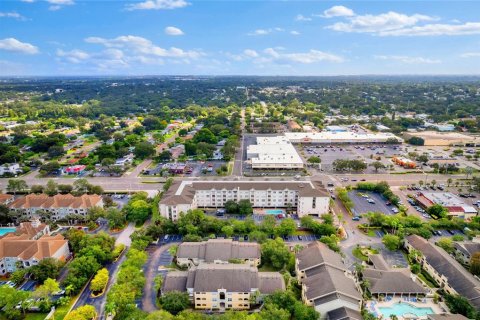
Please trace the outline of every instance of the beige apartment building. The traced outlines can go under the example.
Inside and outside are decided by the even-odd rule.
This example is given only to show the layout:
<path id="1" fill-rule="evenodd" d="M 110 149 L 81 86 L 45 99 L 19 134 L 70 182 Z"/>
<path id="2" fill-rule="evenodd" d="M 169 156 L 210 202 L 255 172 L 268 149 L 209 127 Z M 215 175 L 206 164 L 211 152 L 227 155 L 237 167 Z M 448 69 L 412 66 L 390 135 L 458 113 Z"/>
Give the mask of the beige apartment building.
<path id="1" fill-rule="evenodd" d="M 220 264 L 202 263 L 198 266 L 193 266 L 187 271 L 179 271 L 169 272 L 166 276 L 162 285 L 161 294 L 173 291 L 178 291 L 187 292 L 195 309 L 204 310 L 224 310 L 228 309 L 239 310 L 249 310 L 251 306 L 262 301 L 263 297 L 278 290 L 285 290 L 285 286 L 283 278 L 279 272 L 259 272 L 257 268 L 244 264 Z"/>

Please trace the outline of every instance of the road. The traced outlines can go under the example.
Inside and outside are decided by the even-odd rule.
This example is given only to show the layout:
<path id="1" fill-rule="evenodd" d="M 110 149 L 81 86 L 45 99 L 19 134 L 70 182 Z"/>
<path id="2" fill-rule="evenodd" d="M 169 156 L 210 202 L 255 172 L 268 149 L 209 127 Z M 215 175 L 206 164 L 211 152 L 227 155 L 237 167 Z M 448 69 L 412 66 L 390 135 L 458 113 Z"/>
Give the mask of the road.
<path id="1" fill-rule="evenodd" d="M 135 231 L 135 227 L 134 223 L 129 223 L 127 227 L 119 234 L 114 245 L 123 244 L 128 247 L 131 245 L 131 240 L 130 235 Z"/>
<path id="2" fill-rule="evenodd" d="M 240 148 L 237 149 L 234 160 L 234 164 L 232 172 L 232 176 L 239 177 L 243 176 L 242 175 L 243 169 L 243 157 L 245 129 L 245 108 L 242 108 L 241 113 L 241 143 Z"/>
<path id="3" fill-rule="evenodd" d="M 74 309 L 87 304 L 94 306 L 99 314 L 98 318 L 99 320 L 104 319 L 105 313 L 104 315 L 105 309 L 106 299 L 108 292 L 113 284 L 116 282 L 116 278 L 118 273 L 119 267 L 124 261 L 126 256 L 126 249 L 121 257 L 115 262 L 113 262 L 104 267 L 109 271 L 110 276 L 105 293 L 101 296 L 96 298 L 91 298 L 90 281 L 84 291 L 80 295 L 73 308 Z"/>
<path id="4" fill-rule="evenodd" d="M 160 266 L 164 265 L 161 258 L 165 253 L 168 253 L 168 249 L 177 243 L 170 243 L 168 244 L 151 248 L 154 252 L 149 252 L 149 257 L 147 262 L 144 268 L 144 272 L 146 280 L 146 283 L 144 289 L 144 294 L 142 298 L 142 310 L 146 312 L 152 312 L 157 310 L 156 303 L 157 294 L 154 288 L 154 280 L 157 274 L 159 274 L 158 270 Z M 168 260 L 171 262 L 171 259 Z"/>

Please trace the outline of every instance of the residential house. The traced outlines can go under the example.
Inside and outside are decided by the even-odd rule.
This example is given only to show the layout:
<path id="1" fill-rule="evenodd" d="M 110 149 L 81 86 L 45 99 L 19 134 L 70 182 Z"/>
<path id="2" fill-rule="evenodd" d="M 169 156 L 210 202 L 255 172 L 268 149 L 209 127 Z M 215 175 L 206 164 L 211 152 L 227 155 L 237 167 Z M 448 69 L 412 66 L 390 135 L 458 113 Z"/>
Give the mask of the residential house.
<path id="1" fill-rule="evenodd" d="M 17 163 L 11 163 L 9 164 L 8 163 L 0 165 L 0 176 L 7 175 L 7 174 L 14 175 L 15 175 L 21 172 L 22 171 L 19 164 Z"/>

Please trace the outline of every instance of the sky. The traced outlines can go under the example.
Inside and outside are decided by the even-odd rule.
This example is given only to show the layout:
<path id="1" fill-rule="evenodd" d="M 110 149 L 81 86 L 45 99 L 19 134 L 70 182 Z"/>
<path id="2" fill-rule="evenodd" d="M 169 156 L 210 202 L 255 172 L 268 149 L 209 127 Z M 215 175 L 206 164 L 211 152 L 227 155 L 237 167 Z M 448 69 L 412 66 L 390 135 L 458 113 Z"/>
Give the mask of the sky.
<path id="1" fill-rule="evenodd" d="M 301 76 L 384 74 L 419 74 L 440 75 L 451 74 L 480 75 L 480 1 L 301 1 L 219 0 L 215 1 L 175 0 L 149 0 L 129 1 L 107 0 L 0 0 L 0 76 L 115 75 L 288 75 Z"/>

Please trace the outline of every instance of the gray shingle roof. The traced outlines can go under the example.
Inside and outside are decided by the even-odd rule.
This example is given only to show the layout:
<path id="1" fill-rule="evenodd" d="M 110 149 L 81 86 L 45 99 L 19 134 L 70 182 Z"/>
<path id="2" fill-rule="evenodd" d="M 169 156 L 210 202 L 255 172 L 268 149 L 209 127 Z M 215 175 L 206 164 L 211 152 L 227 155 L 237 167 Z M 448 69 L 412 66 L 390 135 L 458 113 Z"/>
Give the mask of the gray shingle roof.
<path id="1" fill-rule="evenodd" d="M 268 294 L 278 290 L 285 290 L 285 286 L 283 278 L 279 272 L 258 272 L 257 268 L 245 265 L 233 264 L 210 264 L 204 263 L 196 267 L 191 267 L 188 272 L 169 272 L 165 278 L 162 291 L 166 292 L 175 290 L 184 291 L 188 288 L 192 288 L 194 292 L 211 292 L 220 289 L 225 289 L 230 292 L 249 292 L 253 289 L 257 289 L 262 293 Z"/>
<path id="2" fill-rule="evenodd" d="M 363 318 L 360 312 L 356 310 L 354 310 L 350 308 L 344 307 L 342 307 L 331 311 L 327 313 L 327 320 L 362 320 Z"/>
<path id="3" fill-rule="evenodd" d="M 373 294 L 412 294 L 423 294 L 428 291 L 418 282 L 414 282 L 412 278 L 408 275 L 409 271 L 395 270 L 388 271 L 384 270 L 366 269 L 362 273 L 364 278 L 368 279 L 370 283 L 370 292 Z"/>
<path id="4" fill-rule="evenodd" d="M 470 242 L 464 241 L 466 242 L 454 242 L 454 247 L 458 250 L 468 255 L 472 256 L 474 253 L 479 252 L 480 252 L 480 243 L 474 242 Z"/>
<path id="5" fill-rule="evenodd" d="M 353 279 L 350 278 L 345 275 L 345 271 L 341 270 L 326 265 L 315 268 L 317 269 L 314 275 L 307 276 L 304 282 L 306 298 L 309 300 L 313 300 L 335 293 L 340 293 L 354 299 L 361 300 L 361 296 L 356 287 Z"/>
<path id="6" fill-rule="evenodd" d="M 427 316 L 429 320 L 467 320 L 468 318 L 462 315 L 458 314 L 429 314 Z"/>
<path id="7" fill-rule="evenodd" d="M 317 266 L 326 264 L 339 269 L 344 270 L 346 269 L 343 263 L 341 256 L 337 253 L 331 250 L 323 243 L 317 241 L 308 245 L 307 247 L 300 251 L 297 255 L 298 269 L 301 271 L 309 269 Z"/>
<path id="8" fill-rule="evenodd" d="M 206 262 L 213 262 L 217 260 L 227 261 L 231 259 L 259 259 L 261 254 L 260 247 L 257 243 L 241 243 L 237 241 L 233 241 L 232 239 L 211 239 L 205 242 L 184 242 L 178 246 L 177 254 L 177 258 L 200 259 Z"/>
<path id="9" fill-rule="evenodd" d="M 440 274 L 445 276 L 448 280 L 449 285 L 460 295 L 468 299 L 472 305 L 478 309 L 480 309 L 480 282 L 467 271 L 456 261 L 444 251 L 422 238 L 416 235 L 411 235 L 405 238 L 414 248 L 422 253 L 428 263 Z"/>

